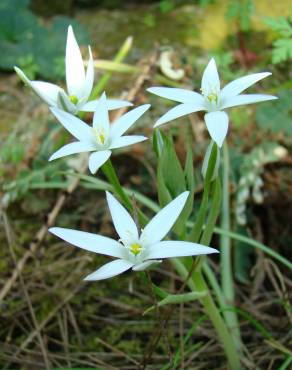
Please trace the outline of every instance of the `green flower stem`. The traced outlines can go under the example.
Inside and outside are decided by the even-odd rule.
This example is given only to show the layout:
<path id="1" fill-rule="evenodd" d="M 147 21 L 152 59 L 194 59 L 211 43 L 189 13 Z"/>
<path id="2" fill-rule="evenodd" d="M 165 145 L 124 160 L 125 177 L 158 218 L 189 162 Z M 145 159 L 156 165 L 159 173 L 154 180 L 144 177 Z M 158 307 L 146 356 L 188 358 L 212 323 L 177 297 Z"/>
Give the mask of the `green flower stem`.
<path id="1" fill-rule="evenodd" d="M 108 71 L 101 77 L 99 81 L 94 88 L 91 95 L 90 100 L 93 100 L 97 98 L 107 84 L 113 73 L 113 71 Z M 128 37 L 123 44 L 115 56 L 113 60 L 114 63 L 121 63 L 125 58 L 129 52 L 132 46 L 132 37 Z"/>
<path id="2" fill-rule="evenodd" d="M 207 292 L 207 295 L 199 299 L 200 300 L 204 308 L 216 331 L 219 339 L 222 345 L 229 363 L 230 369 L 235 370 L 240 370 L 241 368 L 238 355 L 232 339 L 223 319 L 218 310 L 213 300 L 209 290 L 207 286 L 201 273 L 196 271 L 191 278 L 187 282 L 187 284 L 192 291 L 201 292 Z M 186 279 L 188 276 L 188 270 L 185 266 L 182 261 L 177 258 L 173 258 L 171 261 L 174 266 L 183 279 Z"/>
<path id="3" fill-rule="evenodd" d="M 130 198 L 126 193 L 119 180 L 115 170 L 110 159 L 108 159 L 105 164 L 101 168 L 104 174 L 107 178 L 110 184 L 112 185 L 115 192 L 121 199 L 126 207 L 132 212 L 133 212 L 133 206 Z M 143 213 L 143 212 L 137 209 L 138 219 L 139 217 L 139 222 L 141 222 L 141 226 L 144 226 L 147 222 L 147 218 Z"/>
<path id="4" fill-rule="evenodd" d="M 127 208 L 132 209 L 132 205 L 130 200 L 129 198 L 124 191 L 123 187 L 121 185 L 115 170 L 110 159 L 109 158 L 101 168 L 104 174 L 107 178 L 110 183 L 112 184 L 115 191 L 119 196 L 124 203 Z"/>
<path id="5" fill-rule="evenodd" d="M 214 142 L 211 152 L 207 169 L 206 176 L 204 182 L 204 186 L 203 195 L 199 210 L 193 227 L 187 238 L 187 240 L 194 242 L 198 242 L 204 225 L 207 211 L 208 207 L 209 196 L 212 179 L 213 173 L 215 168 L 217 155 L 217 147 Z"/>
<path id="6" fill-rule="evenodd" d="M 222 288 L 226 303 L 227 310 L 224 311 L 224 316 L 234 341 L 235 346 L 239 352 L 242 350 L 242 345 L 240 332 L 238 318 L 236 313 L 233 309 L 235 296 L 233 280 L 232 266 L 231 243 L 230 237 L 226 235 L 222 235 L 220 240 L 221 248 L 221 266 Z M 221 229 L 230 230 L 230 207 L 229 184 L 229 155 L 227 143 L 225 142 L 223 146 L 223 169 L 222 173 L 223 185 L 223 193 L 221 219 Z"/>

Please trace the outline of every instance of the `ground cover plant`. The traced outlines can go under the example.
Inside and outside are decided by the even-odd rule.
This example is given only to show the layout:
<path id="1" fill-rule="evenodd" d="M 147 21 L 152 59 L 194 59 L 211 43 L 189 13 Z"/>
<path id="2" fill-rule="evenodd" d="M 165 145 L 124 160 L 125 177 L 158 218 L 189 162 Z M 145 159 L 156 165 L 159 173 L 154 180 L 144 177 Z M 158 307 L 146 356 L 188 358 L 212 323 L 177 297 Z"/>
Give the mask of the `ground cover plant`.
<path id="1" fill-rule="evenodd" d="M 291 195 L 290 125 L 291 121 L 289 73 L 285 67 L 290 54 L 275 59 L 275 44 L 267 38 L 268 49 L 263 54 L 258 52 L 257 33 L 252 28 L 255 5 L 251 2 L 232 3 L 225 7 L 227 24 L 238 32 L 229 36 L 230 50 L 219 47 L 199 52 L 193 41 L 200 37 L 196 30 L 180 34 L 180 51 L 172 47 L 172 41 L 156 34 L 157 25 L 179 16 L 188 24 L 188 12 L 200 9 L 207 15 L 216 8 L 216 2 L 195 4 L 163 1 L 141 7 L 116 5 L 115 14 L 137 14 L 143 25 L 141 40 L 152 33 L 154 47 L 135 51 L 135 38 L 127 37 L 111 60 L 99 58 L 103 50 L 81 45 L 77 36 L 82 16 L 71 25 L 65 20 L 58 35 L 63 42 L 65 63 L 57 62 L 60 80 L 55 81 L 53 58 L 50 74 L 39 69 L 31 70 L 34 61 L 23 63 L 23 58 L 15 57 L 15 75 L 3 76 L 2 100 L 5 111 L 12 112 L 4 122 L 17 118 L 15 125 L 2 133 L 1 162 L 2 189 L 1 208 L 2 243 L 1 254 L 1 366 L 6 369 L 202 369 L 288 369 L 291 364 L 291 309 L 289 297 L 291 263 L 289 259 Z M 290 17 L 277 19 L 262 17 L 262 24 L 280 31 L 288 45 Z M 15 53 L 26 40 L 6 39 L 9 33 L 2 33 L 3 46 L 14 44 L 10 60 Z M 24 1 L 19 11 L 24 19 L 40 21 Z M 0 6 L 0 11 L 10 15 L 10 3 Z M 8 19 L 1 25 L 4 30 L 12 30 Z M 38 63 L 42 56 L 33 52 L 30 57 Z M 96 13 L 113 11 L 98 8 Z M 89 13 L 95 9 L 88 1 Z M 108 24 L 112 21 L 101 13 Z M 157 41 L 168 44 L 162 48 Z M 55 24 L 52 18 L 48 27 Z"/>

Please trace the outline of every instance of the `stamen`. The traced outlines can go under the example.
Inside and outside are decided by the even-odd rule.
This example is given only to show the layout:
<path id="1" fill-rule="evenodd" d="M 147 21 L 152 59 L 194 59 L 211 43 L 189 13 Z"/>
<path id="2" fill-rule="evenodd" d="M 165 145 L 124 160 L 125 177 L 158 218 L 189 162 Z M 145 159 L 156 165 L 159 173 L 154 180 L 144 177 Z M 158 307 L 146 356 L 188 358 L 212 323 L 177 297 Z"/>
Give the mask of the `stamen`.
<path id="1" fill-rule="evenodd" d="M 101 128 L 93 128 L 93 130 L 95 137 L 96 137 L 99 144 L 104 145 L 106 140 L 106 135 L 104 130 L 101 126 Z"/>
<path id="2" fill-rule="evenodd" d="M 132 243 L 129 249 L 135 256 L 139 254 L 142 250 L 143 249 L 141 245 L 137 243 L 133 243 L 133 245 Z"/>
<path id="3" fill-rule="evenodd" d="M 77 104 L 78 103 L 78 99 L 76 95 L 70 95 L 69 97 L 70 101 L 74 104 Z"/>
<path id="4" fill-rule="evenodd" d="M 216 93 L 211 93 L 209 95 L 208 93 L 207 99 L 210 101 L 208 102 L 212 102 L 215 101 L 217 104 L 218 96 Z"/>

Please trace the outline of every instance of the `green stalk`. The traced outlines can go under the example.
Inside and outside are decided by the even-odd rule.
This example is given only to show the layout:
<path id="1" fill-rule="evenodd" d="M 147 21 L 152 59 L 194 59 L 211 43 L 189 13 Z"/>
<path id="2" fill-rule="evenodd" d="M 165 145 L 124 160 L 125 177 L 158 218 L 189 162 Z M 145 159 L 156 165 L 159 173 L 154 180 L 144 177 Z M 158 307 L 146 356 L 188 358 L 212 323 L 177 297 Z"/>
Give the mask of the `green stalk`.
<path id="1" fill-rule="evenodd" d="M 204 224 L 208 207 L 209 195 L 212 179 L 216 163 L 217 153 L 217 147 L 214 142 L 211 152 L 207 169 L 206 175 L 204 181 L 204 186 L 203 195 L 199 210 L 193 227 L 187 238 L 187 240 L 194 242 L 198 242 L 203 229 Z"/>
<path id="2" fill-rule="evenodd" d="M 112 185 L 115 192 L 120 198 L 123 202 L 126 207 L 131 211 L 133 211 L 133 206 L 130 198 L 126 193 L 124 189 L 121 185 L 115 170 L 110 159 L 108 159 L 105 164 L 101 168 L 104 174 L 107 178 L 110 184 Z M 138 210 L 137 210 L 139 221 L 142 227 L 143 226 L 147 223 L 147 218 L 142 211 Z"/>
<path id="3" fill-rule="evenodd" d="M 132 205 L 130 200 L 128 196 L 126 195 L 122 186 L 121 185 L 115 170 L 110 159 L 108 159 L 103 165 L 101 168 L 104 174 L 112 185 L 115 191 L 119 196 L 127 208 L 132 209 Z"/>
<path id="4" fill-rule="evenodd" d="M 233 309 L 235 296 L 233 280 L 231 247 L 231 241 L 228 235 L 222 235 L 220 240 L 221 248 L 221 266 L 222 288 L 226 303 L 227 310 L 224 311 L 224 316 L 234 341 L 235 346 L 240 353 L 242 350 L 242 345 L 240 332 L 238 318 L 236 313 Z M 230 230 L 230 208 L 229 185 L 229 156 L 227 143 L 224 143 L 223 148 L 223 169 L 222 173 L 223 185 L 223 193 L 221 219 L 221 229 Z"/>
<path id="5" fill-rule="evenodd" d="M 218 310 L 213 300 L 209 290 L 207 286 L 201 273 L 196 271 L 193 275 L 193 277 L 188 280 L 187 284 L 191 290 L 199 292 L 207 292 L 207 295 L 201 298 L 200 300 L 204 308 L 216 331 L 219 339 L 226 354 L 227 359 L 231 370 L 240 370 L 241 368 L 238 355 L 232 339 L 223 319 Z M 174 266 L 183 279 L 186 279 L 188 275 L 188 270 L 184 265 L 182 261 L 177 258 L 173 258 L 171 261 Z"/>
<path id="6" fill-rule="evenodd" d="M 90 98 L 90 100 L 93 100 L 97 98 L 103 90 L 106 85 L 111 77 L 113 72 L 114 71 L 109 71 L 102 75 L 102 76 L 99 81 L 94 88 Z M 132 37 L 128 37 L 123 44 L 116 55 L 113 60 L 114 63 L 121 63 L 123 60 L 127 55 L 132 46 Z"/>

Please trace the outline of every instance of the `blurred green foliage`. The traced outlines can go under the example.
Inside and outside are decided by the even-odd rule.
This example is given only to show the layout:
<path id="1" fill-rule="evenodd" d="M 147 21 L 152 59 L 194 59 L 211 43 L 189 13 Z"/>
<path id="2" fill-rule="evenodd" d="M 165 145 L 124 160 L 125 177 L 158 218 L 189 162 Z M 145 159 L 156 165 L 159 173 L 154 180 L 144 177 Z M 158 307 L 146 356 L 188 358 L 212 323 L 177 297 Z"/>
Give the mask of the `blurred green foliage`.
<path id="1" fill-rule="evenodd" d="M 287 18 L 283 17 L 276 19 L 269 17 L 265 18 L 265 23 L 269 26 L 278 34 L 278 38 L 273 44 L 272 56 L 272 60 L 273 64 L 277 64 L 292 59 L 292 16 Z"/>
<path id="2" fill-rule="evenodd" d="M 259 127 L 266 130 L 269 130 L 274 133 L 282 132 L 286 135 L 292 135 L 292 111 L 291 107 L 292 95 L 292 90 L 281 90 L 277 95 L 279 99 L 276 101 L 268 102 L 264 104 L 258 106 L 256 112 L 256 122 Z"/>
<path id="3" fill-rule="evenodd" d="M 235 19 L 236 20 L 241 31 L 248 31 L 250 27 L 250 18 L 254 11 L 254 4 L 253 0 L 230 0 L 226 16 L 228 18 L 227 19 L 231 20 Z"/>
<path id="4" fill-rule="evenodd" d="M 29 0 L 2 0 L 0 3 L 0 47 L 1 51 L 0 68 L 4 70 L 12 70 L 14 65 L 19 66 L 32 79 L 38 76 L 48 79 L 60 79 L 64 77 L 64 46 L 66 42 L 66 38 L 67 28 L 70 23 L 73 27 L 79 44 L 88 43 L 88 36 L 86 31 L 74 20 L 70 18 L 61 16 L 54 17 L 48 27 L 43 24 L 29 9 Z"/>

